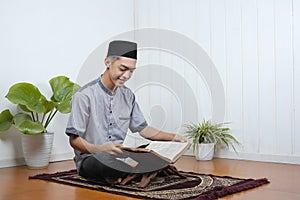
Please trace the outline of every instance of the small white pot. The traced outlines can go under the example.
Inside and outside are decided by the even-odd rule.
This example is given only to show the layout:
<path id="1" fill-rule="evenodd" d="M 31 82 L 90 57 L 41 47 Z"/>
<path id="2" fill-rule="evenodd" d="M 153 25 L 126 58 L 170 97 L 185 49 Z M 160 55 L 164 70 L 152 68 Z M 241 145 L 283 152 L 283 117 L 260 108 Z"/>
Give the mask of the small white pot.
<path id="1" fill-rule="evenodd" d="M 196 149 L 195 154 L 196 160 L 212 160 L 212 159 L 214 155 L 214 145 L 216 144 L 212 143 L 200 143 L 202 144 L 198 144 L 198 148 Z"/>
<path id="2" fill-rule="evenodd" d="M 23 152 L 26 164 L 29 168 L 35 169 L 39 169 L 48 167 L 50 160 L 50 159 L 53 143 L 54 134 L 52 133 L 47 133 L 49 132 L 45 133 L 32 135 L 26 134 L 22 134 L 22 135 L 21 139 Z"/>

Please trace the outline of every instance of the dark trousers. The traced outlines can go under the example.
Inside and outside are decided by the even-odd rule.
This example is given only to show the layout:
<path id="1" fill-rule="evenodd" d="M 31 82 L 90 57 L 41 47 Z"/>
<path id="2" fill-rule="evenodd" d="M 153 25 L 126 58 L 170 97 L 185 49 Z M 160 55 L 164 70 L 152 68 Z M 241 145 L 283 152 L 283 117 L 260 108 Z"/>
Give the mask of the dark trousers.
<path id="1" fill-rule="evenodd" d="M 125 163 L 108 154 L 96 154 L 85 158 L 82 162 L 82 163 L 81 167 L 79 171 L 79 175 L 83 176 L 85 178 L 95 180 L 102 180 L 105 178 L 123 178 L 125 177 L 132 172 L 132 167 Z"/>

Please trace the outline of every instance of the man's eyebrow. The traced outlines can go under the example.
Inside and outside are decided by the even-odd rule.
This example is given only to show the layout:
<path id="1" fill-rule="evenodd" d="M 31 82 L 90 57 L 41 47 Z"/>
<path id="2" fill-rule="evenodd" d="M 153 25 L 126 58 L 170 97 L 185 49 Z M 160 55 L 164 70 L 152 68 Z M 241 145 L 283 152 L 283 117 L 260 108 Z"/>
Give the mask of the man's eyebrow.
<path id="1" fill-rule="evenodd" d="M 135 70 L 136 68 L 137 67 L 131 68 L 130 68 L 123 64 L 120 64 L 120 67 L 123 67 L 127 69 Z"/>

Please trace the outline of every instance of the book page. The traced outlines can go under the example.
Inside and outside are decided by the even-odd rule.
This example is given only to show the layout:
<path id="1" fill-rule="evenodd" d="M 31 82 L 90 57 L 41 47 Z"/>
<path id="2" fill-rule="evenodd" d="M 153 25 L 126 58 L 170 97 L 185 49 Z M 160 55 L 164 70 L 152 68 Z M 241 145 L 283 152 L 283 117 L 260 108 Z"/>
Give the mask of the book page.
<path id="1" fill-rule="evenodd" d="M 148 149 L 149 149 L 166 158 L 171 162 L 175 162 L 179 157 L 181 155 L 190 147 L 190 144 L 188 143 L 175 142 L 161 141 L 151 141 L 149 145 L 145 148 Z"/>

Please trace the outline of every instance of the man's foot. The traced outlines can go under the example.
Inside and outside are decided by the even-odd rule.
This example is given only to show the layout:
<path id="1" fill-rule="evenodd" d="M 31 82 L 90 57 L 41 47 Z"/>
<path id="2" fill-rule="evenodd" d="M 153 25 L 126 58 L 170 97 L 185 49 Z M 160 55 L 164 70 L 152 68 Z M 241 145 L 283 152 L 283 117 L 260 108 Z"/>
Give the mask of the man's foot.
<path id="1" fill-rule="evenodd" d="M 106 182 L 112 185 L 120 184 L 122 180 L 121 178 L 114 178 L 106 177 L 105 180 Z"/>
<path id="2" fill-rule="evenodd" d="M 137 177 L 137 174 L 129 174 L 127 177 L 120 182 L 120 185 L 125 185 L 132 180 Z"/>
<path id="3" fill-rule="evenodd" d="M 155 172 L 154 172 L 150 174 L 145 174 L 143 175 L 141 180 L 138 186 L 138 187 L 143 188 L 144 188 L 150 183 L 151 179 L 155 178 L 158 173 L 157 171 Z"/>

